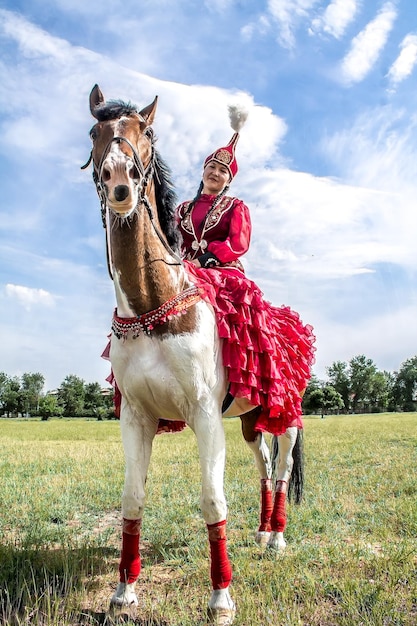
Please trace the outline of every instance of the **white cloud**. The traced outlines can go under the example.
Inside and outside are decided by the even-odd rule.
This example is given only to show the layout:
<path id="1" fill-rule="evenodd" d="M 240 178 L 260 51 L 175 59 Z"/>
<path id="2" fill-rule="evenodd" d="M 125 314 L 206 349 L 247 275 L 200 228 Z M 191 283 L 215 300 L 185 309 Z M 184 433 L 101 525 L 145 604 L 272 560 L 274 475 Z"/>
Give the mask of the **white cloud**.
<path id="1" fill-rule="evenodd" d="M 55 302 L 55 297 L 44 289 L 36 289 L 14 284 L 7 284 L 5 287 L 5 293 L 8 298 L 16 299 L 24 308 L 28 310 L 37 305 L 49 307 L 54 306 Z"/>
<path id="2" fill-rule="evenodd" d="M 240 154 L 251 163 L 263 163 L 277 157 L 277 146 L 286 133 L 286 124 L 266 107 L 255 106 L 252 96 L 241 91 L 230 91 L 216 87 L 190 86 L 156 79 L 124 69 L 106 57 L 92 53 L 82 48 L 69 48 L 67 57 L 62 57 L 61 52 L 66 46 L 48 46 L 50 70 L 40 77 L 21 76 L 16 68 L 9 68 L 8 73 L 11 89 L 9 96 L 15 109 L 21 109 L 21 104 L 30 101 L 30 111 L 13 119 L 9 119 L 3 130 L 3 143 L 15 150 L 26 150 L 38 158 L 41 153 L 52 158 L 64 159 L 73 166 L 75 157 L 85 163 L 90 145 L 88 131 L 93 122 L 88 110 L 88 93 L 94 83 L 99 82 L 106 97 L 130 100 L 144 106 L 153 100 L 155 94 L 159 95 L 158 112 L 155 127 L 159 140 L 157 146 L 168 161 L 174 163 L 175 174 L 186 177 L 199 166 L 212 149 L 230 139 L 231 132 L 227 110 L 228 104 L 239 102 L 251 111 L 239 144 Z M 26 49 L 33 57 L 43 52 L 43 32 L 36 34 L 36 27 L 31 27 L 33 36 L 25 44 Z M 10 36 L 20 41 L 26 31 L 23 25 L 20 30 L 11 29 Z M 78 172 L 78 180 L 85 180 L 85 173 Z M 184 110 L 194 111 L 192 115 L 184 117 Z M 72 78 L 67 80 L 62 80 L 62 72 Z M 61 102 L 67 103 L 63 109 Z"/>
<path id="3" fill-rule="evenodd" d="M 353 329 L 351 324 L 341 323 L 319 314 L 314 321 L 317 340 L 317 347 L 315 371 L 319 377 L 326 378 L 326 368 L 336 360 L 344 361 L 348 361 L 355 356 L 363 354 L 374 361 L 379 369 L 393 372 L 398 370 L 403 362 L 408 358 L 415 357 L 417 341 L 417 327 L 415 323 L 417 302 L 415 301 L 410 304 L 388 305 L 385 311 L 365 320 L 357 322 Z M 339 355 L 335 360 L 334 354 Z"/>
<path id="4" fill-rule="evenodd" d="M 343 170 L 346 179 L 364 187 L 368 187 L 396 194 L 402 194 L 414 188 L 417 177 L 417 163 L 414 157 L 417 147 L 417 140 L 416 136 L 417 122 L 415 116 L 401 109 L 395 109 L 392 105 L 368 110 L 364 110 L 348 128 L 342 128 L 329 137 L 323 140 L 323 150 L 327 152 L 327 158 Z"/>
<path id="5" fill-rule="evenodd" d="M 204 5 L 209 11 L 213 11 L 220 13 L 224 12 L 234 4 L 234 0 L 204 0 Z"/>
<path id="6" fill-rule="evenodd" d="M 417 63 L 417 35 L 412 34 L 408 34 L 403 40 L 400 45 L 401 51 L 397 58 L 390 68 L 387 75 L 389 81 L 392 86 L 395 87 L 406 78 L 410 76 Z"/>
<path id="7" fill-rule="evenodd" d="M 415 210 L 417 171 L 417 164 L 414 156 L 417 148 L 415 135 L 416 121 L 402 116 L 391 108 L 384 107 L 379 110 L 373 110 L 363 114 L 347 129 L 340 131 L 323 143 L 323 149 L 327 151 L 329 159 L 335 164 L 339 164 L 346 180 L 355 185 L 355 194 L 363 197 L 354 220 L 361 217 L 355 228 L 351 219 L 346 232 L 346 242 L 364 242 L 359 258 L 365 267 L 372 267 L 378 263 L 392 264 L 406 272 L 412 272 L 417 265 L 417 249 L 414 242 L 417 229 L 417 214 Z"/>
<path id="8" fill-rule="evenodd" d="M 412 242 L 417 220 L 412 212 L 412 197 L 360 187 L 325 178 L 319 179 L 309 174 L 276 169 L 269 172 L 253 172 L 246 180 L 239 195 L 246 198 L 251 198 L 250 186 L 257 185 L 257 192 L 250 205 L 254 224 L 254 239 L 248 258 L 250 272 L 261 282 L 266 278 L 272 280 L 278 268 L 278 279 L 277 292 L 286 287 L 284 283 L 297 284 L 330 284 L 341 279 L 374 272 L 379 263 L 392 263 L 412 268 L 417 262 L 417 252 Z M 308 286 L 307 293 L 312 294 Z"/>
<path id="9" fill-rule="evenodd" d="M 382 49 L 384 48 L 389 34 L 393 27 L 394 22 L 397 16 L 397 12 L 394 4 L 390 2 L 386 2 L 383 6 L 377 16 L 352 40 L 349 52 L 344 58 L 341 64 L 342 79 L 345 83 L 350 84 L 362 81 L 371 70 L 376 62 Z"/>
<path id="10" fill-rule="evenodd" d="M 295 47 L 295 36 L 294 32 L 301 22 L 308 17 L 309 12 L 318 2 L 318 0 L 268 0 L 268 12 L 278 29 L 278 42 L 285 48 L 291 49 Z"/>
<path id="11" fill-rule="evenodd" d="M 24 306 L 16 297 L 0 298 L 0 312 L 2 320 L 8 320 L 7 324 L 0 325 L 0 340 L 2 348 L 0 369 L 12 376 L 20 376 L 26 372 L 41 372 L 46 378 L 46 389 L 57 388 L 67 375 L 76 374 L 87 382 L 99 382 L 104 386 L 106 377 L 109 373 L 109 363 L 99 357 L 106 344 L 111 321 L 111 298 L 106 302 L 97 283 L 90 286 L 88 295 L 83 293 L 83 286 L 80 293 L 74 293 L 55 299 L 55 306 L 46 306 L 40 303 Z M 67 274 L 63 274 L 64 280 L 71 279 Z"/>
<path id="12" fill-rule="evenodd" d="M 23 250 L 15 249 L 14 258 L 18 253 L 20 265 L 27 270 L 28 276 L 37 282 L 54 286 L 54 292 L 45 288 L 33 288 L 11 283 L 0 292 L 0 319 L 8 321 L 0 325 L 0 342 L 2 346 L 0 370 L 18 376 L 25 372 L 40 371 L 46 376 L 46 389 L 56 388 L 68 374 L 76 374 L 88 382 L 100 382 L 103 386 L 109 371 L 109 364 L 99 357 L 106 344 L 114 302 L 111 282 L 106 272 L 103 233 L 98 229 L 101 238 L 102 248 L 98 256 L 103 262 L 102 269 L 63 259 L 47 259 L 37 258 Z M 32 275 L 30 271 L 31 264 L 36 268 Z"/>
<path id="13" fill-rule="evenodd" d="M 48 58 L 63 59 L 69 54 L 71 46 L 64 40 L 50 35 L 50 34 L 34 25 L 16 13 L 0 9 L 0 24 L 5 35 L 13 38 L 19 45 L 23 56 L 29 59 L 37 59 Z"/>
<path id="14" fill-rule="evenodd" d="M 357 15 L 360 4 L 357 0 L 332 0 L 327 6 L 322 15 L 312 21 L 312 31 L 313 33 L 321 31 L 334 37 L 339 40 L 344 34 L 348 26 L 350 25 Z"/>
<path id="15" fill-rule="evenodd" d="M 271 29 L 271 25 L 269 20 L 266 15 L 260 15 L 256 21 L 247 24 L 241 28 L 241 35 L 244 41 L 250 41 L 255 34 L 258 33 L 262 36 L 265 36 Z"/>

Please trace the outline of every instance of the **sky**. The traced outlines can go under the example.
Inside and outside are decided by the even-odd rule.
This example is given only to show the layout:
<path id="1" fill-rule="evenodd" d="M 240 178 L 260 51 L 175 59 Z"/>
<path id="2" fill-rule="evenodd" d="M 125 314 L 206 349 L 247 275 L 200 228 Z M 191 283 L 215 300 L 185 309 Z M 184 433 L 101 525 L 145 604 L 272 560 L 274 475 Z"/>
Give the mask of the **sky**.
<path id="1" fill-rule="evenodd" d="M 246 271 L 273 304 L 290 306 L 315 328 L 317 353 L 313 373 L 324 381 L 328 366 L 364 354 L 381 370 L 394 371 L 417 353 L 417 86 L 417 5 L 415 0 L 109 0 L 0 0 L 0 184 L 0 370 L 11 376 L 40 372 L 45 376 L 45 390 L 56 389 L 69 374 L 105 386 L 110 365 L 99 356 L 106 345 L 115 303 L 113 285 L 107 273 L 104 236 L 97 197 L 90 170 L 80 170 L 90 154 L 89 130 L 93 124 L 88 101 L 93 84 L 98 83 L 106 99 L 123 99 L 144 107 L 159 95 L 155 127 L 158 150 L 171 169 L 179 202 L 193 197 L 198 186 L 205 157 L 231 139 L 227 105 L 243 105 L 250 112 L 237 146 L 239 172 L 230 190 L 250 207 L 253 230 L 251 249 L 243 259 Z"/>

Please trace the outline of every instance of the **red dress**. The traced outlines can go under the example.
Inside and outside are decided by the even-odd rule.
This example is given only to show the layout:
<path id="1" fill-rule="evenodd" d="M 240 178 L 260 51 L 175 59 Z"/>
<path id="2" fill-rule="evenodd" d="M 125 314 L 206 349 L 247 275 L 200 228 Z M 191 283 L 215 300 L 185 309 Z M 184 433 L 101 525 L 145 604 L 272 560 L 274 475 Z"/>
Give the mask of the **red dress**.
<path id="1" fill-rule="evenodd" d="M 302 428 L 301 393 L 308 384 L 314 359 L 314 337 L 312 327 L 301 322 L 299 315 L 288 307 L 275 307 L 265 300 L 258 286 L 245 276 L 239 257 L 246 253 L 250 245 L 251 225 L 249 210 L 240 199 L 224 196 L 214 210 L 209 211 L 216 196 L 202 194 L 191 211 L 187 211 L 190 202 L 182 203 L 178 208 L 178 219 L 183 238 L 183 254 L 185 259 L 190 261 L 208 252 L 214 254 L 220 264 L 213 268 L 199 268 L 188 262 L 187 267 L 193 281 L 203 290 L 204 296 L 212 305 L 216 313 L 219 335 L 223 342 L 223 363 L 227 370 L 230 392 L 233 396 L 246 398 L 255 406 L 261 406 L 262 410 L 255 429 L 281 436 L 290 425 Z"/>

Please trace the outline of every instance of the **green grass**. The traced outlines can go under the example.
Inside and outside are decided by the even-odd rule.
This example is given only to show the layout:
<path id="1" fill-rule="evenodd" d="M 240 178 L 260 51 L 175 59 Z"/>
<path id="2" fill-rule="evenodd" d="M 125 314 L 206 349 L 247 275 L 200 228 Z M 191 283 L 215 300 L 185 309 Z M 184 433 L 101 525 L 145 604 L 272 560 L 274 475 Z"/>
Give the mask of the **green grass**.
<path id="1" fill-rule="evenodd" d="M 58 626 L 122 622 L 142 626 L 203 626 L 210 591 L 207 537 L 199 509 L 200 479 L 196 442 L 192 431 L 156 437 L 148 481 L 148 500 L 141 538 L 143 567 L 138 585 L 139 606 L 134 615 L 108 616 L 108 600 L 116 584 L 120 533 L 120 505 L 124 468 L 118 423 L 81 420 L 55 420 L 47 422 L 1 419 L 0 428 L 0 624 Z M 235 626 L 411 626 L 417 624 L 417 472 L 417 414 L 305 418 L 306 485 L 303 504 L 290 507 L 286 537 L 288 545 L 285 554 L 273 555 L 260 551 L 253 541 L 259 514 L 259 483 L 252 458 L 241 437 L 239 420 L 225 420 L 227 443 L 226 492 L 229 507 L 228 526 L 229 549 L 234 571 L 232 594 L 238 607 Z"/>

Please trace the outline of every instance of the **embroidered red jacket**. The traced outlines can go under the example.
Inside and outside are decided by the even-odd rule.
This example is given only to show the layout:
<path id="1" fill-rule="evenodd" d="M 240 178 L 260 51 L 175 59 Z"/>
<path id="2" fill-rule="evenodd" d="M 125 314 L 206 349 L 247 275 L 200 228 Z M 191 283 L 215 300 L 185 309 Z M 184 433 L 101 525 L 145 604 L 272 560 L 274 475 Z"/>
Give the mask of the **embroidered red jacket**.
<path id="1" fill-rule="evenodd" d="M 214 210 L 209 213 L 212 204 L 216 196 L 212 195 L 202 194 L 191 211 L 186 213 L 191 201 L 182 202 L 177 209 L 179 224 L 183 238 L 183 257 L 189 260 L 194 259 L 208 251 L 213 253 L 223 265 L 232 265 L 249 249 L 251 234 L 251 221 L 248 207 L 238 198 L 224 196 Z M 206 248 L 203 240 L 208 243 Z"/>

